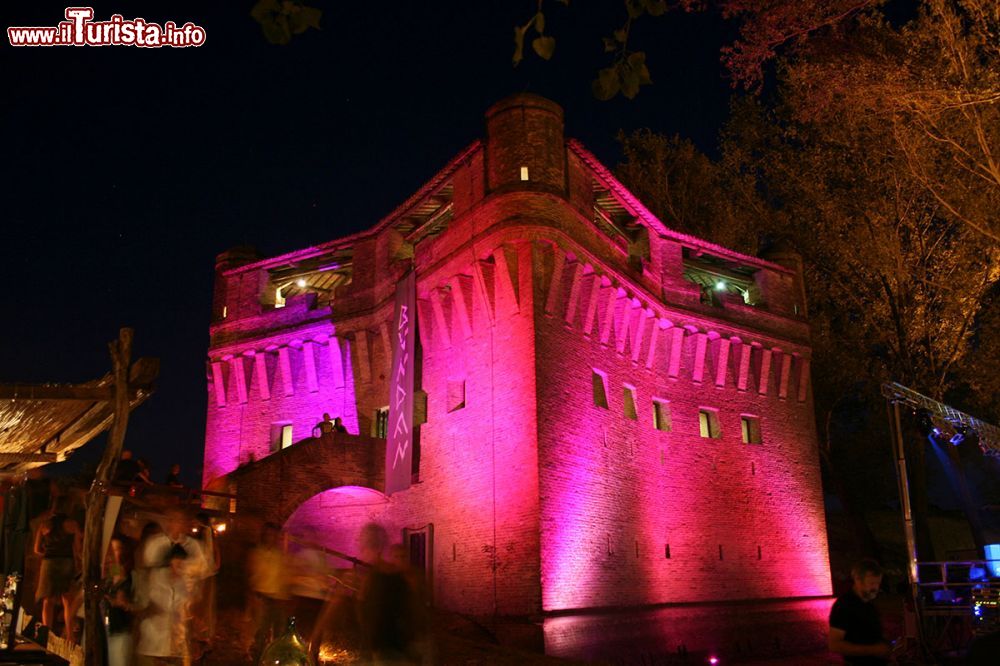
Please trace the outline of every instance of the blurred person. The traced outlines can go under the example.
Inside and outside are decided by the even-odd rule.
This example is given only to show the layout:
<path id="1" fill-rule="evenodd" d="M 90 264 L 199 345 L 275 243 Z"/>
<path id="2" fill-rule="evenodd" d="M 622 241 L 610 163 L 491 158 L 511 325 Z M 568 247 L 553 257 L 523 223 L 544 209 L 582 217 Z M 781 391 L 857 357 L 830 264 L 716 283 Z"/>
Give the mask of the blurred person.
<path id="1" fill-rule="evenodd" d="M 144 458 L 140 458 L 136 461 L 138 468 L 138 470 L 134 478 L 135 481 L 147 485 L 152 485 L 151 474 L 148 463 Z"/>
<path id="2" fill-rule="evenodd" d="M 182 488 L 183 486 L 180 480 L 181 465 L 175 463 L 171 467 L 165 479 L 165 485 L 176 488 Z"/>
<path id="3" fill-rule="evenodd" d="M 362 528 L 361 549 L 363 560 L 371 564 L 362 581 L 359 606 L 361 621 L 363 650 L 369 654 L 374 664 L 403 664 L 416 662 L 416 634 L 414 612 L 414 592 L 407 577 L 405 549 L 401 545 L 390 548 L 383 559 L 387 541 L 387 535 L 384 529 L 373 523 Z"/>
<path id="4" fill-rule="evenodd" d="M 330 572 L 325 555 L 321 550 L 308 545 L 299 545 L 291 559 L 289 586 L 289 592 L 294 601 L 294 612 L 299 626 L 307 635 L 316 620 L 329 589 L 329 576 Z"/>
<path id="5" fill-rule="evenodd" d="M 136 591 L 136 606 L 142 608 L 143 619 L 139 624 L 139 632 L 137 653 L 141 657 L 164 659 L 184 658 L 186 664 L 190 661 L 189 640 L 190 602 L 197 596 L 200 581 L 208 575 L 209 567 L 201 544 L 192 537 L 192 522 L 188 514 L 180 507 L 173 507 L 164 515 L 161 531 L 149 526 L 143 531 L 148 533 L 139 552 L 139 558 L 145 569 L 145 575 Z M 173 595 L 170 608 L 165 608 L 162 603 L 163 597 Z M 179 620 L 184 626 L 174 626 Z"/>
<path id="6" fill-rule="evenodd" d="M 162 531 L 149 537 L 143 551 L 143 556 L 147 562 L 154 566 L 164 562 L 166 554 L 176 545 L 184 549 L 189 559 L 184 569 L 198 579 L 205 576 L 209 567 L 204 555 L 201 543 L 193 537 L 194 529 L 193 523 L 189 515 L 181 507 L 174 507 L 167 511 L 162 522 Z"/>
<path id="7" fill-rule="evenodd" d="M 252 594 L 251 605 L 253 617 L 254 635 L 252 647 L 252 655 L 255 659 L 273 638 L 280 635 L 284 629 L 289 597 L 289 572 L 286 562 L 286 557 L 280 543 L 280 528 L 272 523 L 265 523 L 262 530 L 260 543 L 250 550 L 248 557 L 249 588 Z"/>
<path id="8" fill-rule="evenodd" d="M 348 431 L 346 427 L 343 423 L 342 418 L 338 416 L 334 419 L 333 426 L 333 433 L 347 433 Z"/>
<path id="9" fill-rule="evenodd" d="M 64 503 L 60 502 L 54 507 L 52 515 L 37 529 L 33 552 L 42 557 L 36 599 L 42 602 L 42 622 L 46 627 L 53 628 L 56 604 L 62 602 L 64 623 L 64 638 L 73 641 L 75 634 L 75 614 L 76 580 L 82 555 L 82 533 L 77 523 L 68 517 L 64 509 Z"/>
<path id="10" fill-rule="evenodd" d="M 221 564 L 221 553 L 215 542 L 215 537 L 209 516 L 200 512 L 195 519 L 197 531 L 196 538 L 201 546 L 207 569 L 198 589 L 198 593 L 192 604 L 191 650 L 193 663 L 204 663 L 206 656 L 211 650 L 216 628 L 216 576 Z"/>
<path id="11" fill-rule="evenodd" d="M 105 595 L 102 604 L 107 640 L 108 666 L 130 666 L 133 641 L 132 630 L 132 620 L 133 602 L 131 573 L 133 568 L 131 551 L 127 540 L 121 535 L 113 535 L 109 545 L 109 557 L 105 564 L 103 579 Z"/>
<path id="12" fill-rule="evenodd" d="M 133 482 L 140 471 L 140 467 L 134 458 L 131 450 L 123 450 L 116 470 L 115 479 L 116 482 L 129 483 Z"/>
<path id="13" fill-rule="evenodd" d="M 329 414 L 327 413 L 323 413 L 322 420 L 318 423 L 314 429 L 314 433 L 318 429 L 321 438 L 329 437 L 333 432 L 334 424 Z"/>
<path id="14" fill-rule="evenodd" d="M 148 579 L 150 570 L 159 563 L 154 563 L 146 560 L 145 553 L 146 547 L 152 537 L 162 533 L 162 529 L 156 521 L 149 521 L 144 526 L 141 532 L 140 537 L 133 554 L 132 584 L 134 601 L 136 605 L 143 606 L 148 595 Z"/>
<path id="15" fill-rule="evenodd" d="M 155 567 L 150 571 L 146 604 L 139 612 L 139 635 L 136 647 L 136 665 L 141 666 L 152 666 L 171 665 L 186 666 L 190 664 L 189 635 L 191 604 L 194 578 L 187 569 L 192 558 L 179 543 L 174 543 L 169 548 L 162 561 L 161 566 Z"/>
<path id="16" fill-rule="evenodd" d="M 844 663 L 862 665 L 888 663 L 893 647 L 884 639 L 880 615 L 873 602 L 878 594 L 882 579 L 882 567 L 872 559 L 863 559 L 852 567 L 852 588 L 846 594 L 839 596 L 830 611 L 828 645 L 830 651 L 844 656 Z"/>

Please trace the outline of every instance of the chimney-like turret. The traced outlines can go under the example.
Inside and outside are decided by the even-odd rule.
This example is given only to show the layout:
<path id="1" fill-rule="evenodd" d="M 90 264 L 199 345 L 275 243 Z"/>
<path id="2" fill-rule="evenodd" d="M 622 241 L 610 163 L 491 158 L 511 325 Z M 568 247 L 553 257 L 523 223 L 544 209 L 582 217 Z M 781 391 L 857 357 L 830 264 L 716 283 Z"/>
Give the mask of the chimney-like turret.
<path id="1" fill-rule="evenodd" d="M 234 313 L 228 311 L 233 307 L 226 303 L 229 295 L 228 280 L 224 273 L 231 269 L 251 263 L 259 259 L 256 249 L 250 246 L 237 246 L 221 253 L 216 257 L 212 312 L 212 323 L 220 322 Z"/>
<path id="2" fill-rule="evenodd" d="M 486 113 L 487 137 L 486 162 L 488 191 L 519 188 L 542 189 L 566 194 L 566 154 L 564 136 L 563 110 L 557 103 L 539 96 L 525 93 L 511 96 L 492 106 Z"/>

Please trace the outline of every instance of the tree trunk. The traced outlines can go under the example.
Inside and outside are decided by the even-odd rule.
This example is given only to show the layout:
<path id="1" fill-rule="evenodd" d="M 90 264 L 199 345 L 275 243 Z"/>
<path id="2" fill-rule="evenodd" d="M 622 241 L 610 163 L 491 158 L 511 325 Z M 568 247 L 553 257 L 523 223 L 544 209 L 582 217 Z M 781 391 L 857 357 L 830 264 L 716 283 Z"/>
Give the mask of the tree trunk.
<path id="1" fill-rule="evenodd" d="M 112 361 L 114 384 L 114 416 L 107 443 L 88 496 L 84 534 L 83 571 L 85 599 L 85 622 L 84 631 L 85 663 L 89 666 L 102 666 L 104 662 L 102 627 L 100 616 L 100 601 L 102 597 L 101 573 L 102 557 L 101 549 L 104 515 L 107 502 L 107 493 L 116 470 L 121 453 L 129 415 L 129 371 L 133 332 L 131 328 L 121 328 L 118 340 L 109 344 Z"/>

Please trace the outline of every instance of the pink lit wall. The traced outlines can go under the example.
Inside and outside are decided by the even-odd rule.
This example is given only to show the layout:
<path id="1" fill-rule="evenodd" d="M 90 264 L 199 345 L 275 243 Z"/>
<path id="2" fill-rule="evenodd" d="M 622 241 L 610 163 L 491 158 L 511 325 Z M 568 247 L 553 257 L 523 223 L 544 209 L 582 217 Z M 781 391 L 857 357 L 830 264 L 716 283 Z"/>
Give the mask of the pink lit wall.
<path id="1" fill-rule="evenodd" d="M 387 404 L 393 289 L 411 262 L 403 237 L 389 226 L 381 226 L 352 244 L 353 280 L 324 310 L 307 299 L 290 299 L 283 311 L 261 312 L 257 297 L 265 262 L 230 270 L 219 298 L 236 304 L 237 315 L 215 323 L 210 353 L 205 482 L 230 474 L 252 457 L 259 461 L 257 479 L 287 479 L 296 502 L 275 503 L 274 514 L 291 532 L 320 535 L 328 546 L 357 555 L 356 534 L 366 521 L 380 522 L 397 542 L 404 531 L 433 525 L 432 592 L 436 606 L 475 615 L 534 615 L 542 612 L 719 600 L 805 597 L 830 594 L 829 568 L 809 377 L 808 329 L 798 311 L 795 271 L 681 236 L 662 227 L 579 146 L 562 142 L 561 110 L 550 102 L 529 96 L 491 109 L 487 145 L 472 147 L 406 205 L 434 196 L 451 204 L 447 228 L 409 247 L 417 274 L 418 326 L 427 414 L 420 431 L 420 473 L 413 487 L 388 497 L 358 448 L 374 441 L 362 437 L 337 440 L 353 471 L 345 477 L 332 456 L 319 474 L 293 455 L 268 457 L 273 423 L 291 421 L 298 439 L 309 436 L 324 412 L 343 417 L 351 434 L 370 435 L 375 409 Z M 683 279 L 682 247 L 697 247 L 752 267 L 769 308 L 753 308 L 730 298 L 715 308 L 699 303 L 698 288 Z M 594 223 L 596 192 L 615 194 L 649 232 L 649 252 L 637 264 L 629 242 Z M 722 429 L 718 440 L 699 437 L 698 410 L 715 409 Z M 742 444 L 740 416 L 759 418 L 762 444 Z M 593 370 L 606 374 L 608 408 L 593 405 Z M 653 398 L 669 406 L 671 430 L 653 428 Z M 551 622 L 544 631 L 555 647 L 576 629 Z M 636 419 L 625 415 L 624 386 L 634 390 Z M 269 493 L 245 480 L 242 492 Z M 520 166 L 526 166 L 532 179 L 520 181 Z"/>
<path id="2" fill-rule="evenodd" d="M 205 485 L 242 465 L 265 458 L 272 452 L 274 440 L 282 425 L 292 424 L 293 442 L 313 436 L 314 429 L 325 413 L 341 417 L 349 432 L 359 433 L 360 429 L 351 355 L 352 339 L 338 337 L 330 322 L 307 322 L 289 331 L 286 327 L 269 335 L 267 327 L 236 343 L 212 349 L 208 368 L 208 405 L 204 478 Z M 263 316 L 249 322 L 260 326 Z M 242 322 L 234 321 L 230 328 L 239 327 Z M 291 312 L 299 304 L 290 301 Z M 278 311 L 277 315 L 287 317 L 288 313 Z"/>
<path id="3" fill-rule="evenodd" d="M 389 515 L 390 500 L 378 490 L 353 486 L 344 486 L 323 491 L 301 504 L 285 522 L 284 529 L 289 534 L 339 552 L 356 556 L 361 552 L 359 537 L 362 527 L 371 522 L 383 525 L 392 535 L 398 532 Z M 352 566 L 348 561 L 334 560 L 333 566 L 348 568 Z"/>
<path id="4" fill-rule="evenodd" d="M 548 308 L 537 313 L 540 465 L 547 471 L 540 480 L 543 607 L 548 610 L 719 600 L 809 596 L 830 594 L 829 564 L 814 426 L 807 382 L 806 348 L 712 319 L 709 312 L 669 311 L 648 308 L 641 293 L 595 258 L 570 244 L 552 248 L 547 282 Z M 702 407 L 717 410 L 722 438 L 701 438 L 698 413 Z M 762 435 L 761 445 L 742 444 L 740 419 L 743 414 L 759 417 Z M 607 409 L 594 405 L 592 375 L 595 368 L 607 375 Z M 653 420 L 653 398 L 669 406 L 671 431 L 656 430 Z M 780 346 L 795 354 L 771 352 L 767 384 L 760 384 L 764 350 Z M 637 419 L 626 417 L 625 386 L 632 388 Z M 745 345 L 750 363 L 740 370 Z"/>
<path id="5" fill-rule="evenodd" d="M 534 416 L 535 390 L 531 243 L 505 243 L 504 236 L 479 237 L 476 250 L 457 251 L 449 260 L 418 276 L 419 335 L 422 348 L 422 387 L 428 395 L 427 422 L 420 427 L 421 460 L 419 481 L 408 490 L 391 496 L 387 524 L 414 529 L 434 525 L 433 572 L 433 599 L 439 607 L 480 615 L 525 615 L 540 608 L 536 424 Z M 453 222 L 449 243 L 469 237 L 484 218 L 476 217 Z"/>

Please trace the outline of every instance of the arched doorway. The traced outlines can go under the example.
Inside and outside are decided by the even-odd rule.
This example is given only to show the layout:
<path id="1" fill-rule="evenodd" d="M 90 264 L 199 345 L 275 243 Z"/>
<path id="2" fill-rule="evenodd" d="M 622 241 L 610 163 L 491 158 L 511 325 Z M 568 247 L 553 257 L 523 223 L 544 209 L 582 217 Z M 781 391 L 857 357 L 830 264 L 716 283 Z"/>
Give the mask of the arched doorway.
<path id="1" fill-rule="evenodd" d="M 390 534 L 399 534 L 399 527 L 390 522 L 391 499 L 378 490 L 359 486 L 340 486 L 323 491 L 311 497 L 294 510 L 284 524 L 284 531 L 294 538 L 355 557 L 359 556 L 358 538 L 362 527 L 368 523 L 378 523 Z"/>

